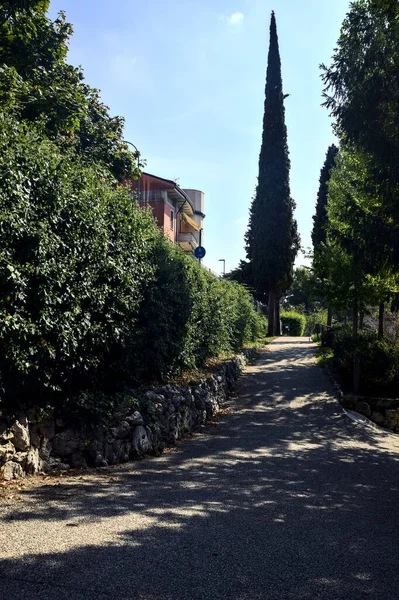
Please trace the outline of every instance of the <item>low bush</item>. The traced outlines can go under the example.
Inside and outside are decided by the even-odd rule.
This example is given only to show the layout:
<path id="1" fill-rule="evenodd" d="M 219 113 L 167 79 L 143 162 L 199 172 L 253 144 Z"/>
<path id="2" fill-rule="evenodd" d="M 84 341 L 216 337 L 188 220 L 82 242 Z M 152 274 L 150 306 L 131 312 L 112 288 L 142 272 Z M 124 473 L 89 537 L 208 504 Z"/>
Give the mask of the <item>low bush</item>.
<path id="1" fill-rule="evenodd" d="M 282 312 L 280 316 L 282 323 L 283 329 L 283 333 L 292 336 L 303 336 L 305 331 L 306 323 L 306 317 L 302 314 L 292 310 L 286 312 Z"/>
<path id="2" fill-rule="evenodd" d="M 377 334 L 361 331 L 354 337 L 350 329 L 343 327 L 336 327 L 324 334 L 323 339 L 324 343 L 332 348 L 334 356 L 334 364 L 345 387 L 352 388 L 353 363 L 355 356 L 360 362 L 360 391 L 365 394 L 392 395 L 397 395 L 399 380 L 399 342 L 389 338 L 378 339 Z"/>

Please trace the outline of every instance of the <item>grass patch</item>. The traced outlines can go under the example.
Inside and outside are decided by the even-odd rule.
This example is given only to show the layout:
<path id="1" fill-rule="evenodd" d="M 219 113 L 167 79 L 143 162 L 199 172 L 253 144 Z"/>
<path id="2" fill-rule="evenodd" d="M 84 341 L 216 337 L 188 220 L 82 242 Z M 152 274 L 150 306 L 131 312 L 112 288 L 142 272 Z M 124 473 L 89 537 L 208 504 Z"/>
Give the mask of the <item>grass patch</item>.
<path id="1" fill-rule="evenodd" d="M 316 356 L 317 362 L 319 366 L 324 367 L 328 365 L 332 365 L 334 356 L 332 349 L 326 346 L 323 346 L 319 345 L 316 352 Z"/>

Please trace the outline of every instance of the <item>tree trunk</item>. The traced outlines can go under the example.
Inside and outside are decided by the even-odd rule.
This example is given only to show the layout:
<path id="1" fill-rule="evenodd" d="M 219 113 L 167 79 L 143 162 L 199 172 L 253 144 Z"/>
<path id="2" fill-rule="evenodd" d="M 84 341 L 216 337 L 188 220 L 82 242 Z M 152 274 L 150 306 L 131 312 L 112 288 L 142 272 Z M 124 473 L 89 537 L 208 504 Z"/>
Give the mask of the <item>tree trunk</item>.
<path id="1" fill-rule="evenodd" d="M 364 312 L 362 311 L 360 312 L 359 321 L 359 329 L 362 330 L 363 330 L 364 320 Z"/>
<path id="2" fill-rule="evenodd" d="M 355 348 L 355 353 L 353 359 L 353 390 L 355 394 L 359 392 L 360 378 L 360 359 Z M 354 302 L 353 311 L 353 334 L 356 339 L 358 332 L 358 325 L 359 315 L 358 306 L 358 302 L 357 297 Z"/>
<path id="3" fill-rule="evenodd" d="M 331 305 L 329 305 L 327 311 L 328 309 L 327 316 L 327 326 L 330 327 L 332 326 L 332 313 L 333 309 Z"/>
<path id="4" fill-rule="evenodd" d="M 269 293 L 268 304 L 268 336 L 272 338 L 275 334 L 275 325 L 276 303 L 276 293 L 274 289 L 270 289 Z"/>
<path id="5" fill-rule="evenodd" d="M 359 316 L 358 307 L 358 303 L 357 299 L 355 299 L 353 309 L 353 334 L 355 338 L 358 334 L 358 326 Z"/>
<path id="6" fill-rule="evenodd" d="M 275 329 L 276 335 L 281 336 L 282 332 L 281 333 L 280 313 L 280 298 L 278 298 L 276 299 L 276 303 L 275 320 L 276 318 L 275 325 Z"/>
<path id="7" fill-rule="evenodd" d="M 381 302 L 379 306 L 379 321 L 378 334 L 378 338 L 381 339 L 384 337 L 384 302 Z"/>

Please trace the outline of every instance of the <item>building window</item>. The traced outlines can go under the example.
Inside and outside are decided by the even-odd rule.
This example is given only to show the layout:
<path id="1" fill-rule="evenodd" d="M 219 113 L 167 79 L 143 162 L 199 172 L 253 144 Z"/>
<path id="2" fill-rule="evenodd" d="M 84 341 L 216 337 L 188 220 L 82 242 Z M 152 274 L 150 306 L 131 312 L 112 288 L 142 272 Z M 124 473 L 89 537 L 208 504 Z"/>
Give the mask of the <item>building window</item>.
<path id="1" fill-rule="evenodd" d="M 172 209 L 170 212 L 170 226 L 171 230 L 174 230 L 174 212 Z"/>

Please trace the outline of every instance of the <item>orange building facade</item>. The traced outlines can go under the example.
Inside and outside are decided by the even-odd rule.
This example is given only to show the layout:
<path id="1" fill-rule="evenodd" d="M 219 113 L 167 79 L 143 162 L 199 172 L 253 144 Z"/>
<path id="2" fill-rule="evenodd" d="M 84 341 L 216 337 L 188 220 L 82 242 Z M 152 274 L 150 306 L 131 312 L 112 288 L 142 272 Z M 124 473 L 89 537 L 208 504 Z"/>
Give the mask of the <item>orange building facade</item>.
<path id="1" fill-rule="evenodd" d="M 126 185 L 133 191 L 137 193 L 139 204 L 143 206 L 150 206 L 158 225 L 172 242 L 179 245 L 185 252 L 193 252 L 197 246 L 203 244 L 204 195 L 202 191 L 191 189 L 182 189 L 173 180 L 169 180 L 147 173 L 142 173 L 140 180 L 129 180 Z"/>

